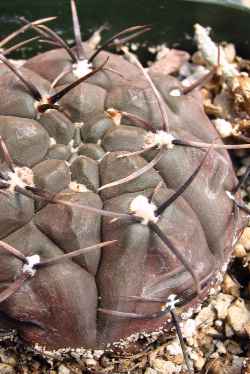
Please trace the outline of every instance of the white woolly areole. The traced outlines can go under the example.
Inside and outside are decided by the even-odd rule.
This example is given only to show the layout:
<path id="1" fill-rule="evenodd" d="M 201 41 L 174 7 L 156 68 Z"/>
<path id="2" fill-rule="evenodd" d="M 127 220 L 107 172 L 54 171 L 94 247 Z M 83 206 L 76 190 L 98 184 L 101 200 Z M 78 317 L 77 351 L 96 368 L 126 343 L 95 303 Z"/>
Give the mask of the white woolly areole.
<path id="1" fill-rule="evenodd" d="M 173 141 L 175 138 L 173 135 L 167 132 L 160 130 L 155 133 L 150 132 L 146 135 L 145 140 L 145 145 L 147 146 L 156 145 L 160 147 L 163 146 L 167 147 L 168 149 L 172 149 L 174 146 Z"/>
<path id="2" fill-rule="evenodd" d="M 87 187 L 83 184 L 81 184 L 76 181 L 71 181 L 69 185 L 69 187 L 72 191 L 77 192 L 85 192 L 89 191 Z"/>
<path id="3" fill-rule="evenodd" d="M 222 138 L 224 138 L 228 137 L 232 135 L 233 128 L 231 123 L 230 122 L 225 120 L 221 118 L 216 118 L 218 119 L 213 120 L 213 123 L 217 131 L 218 131 Z"/>
<path id="4" fill-rule="evenodd" d="M 23 273 L 25 273 L 31 276 L 32 278 L 35 274 L 36 272 L 36 268 L 35 270 L 34 266 L 40 263 L 40 256 L 38 255 L 34 255 L 26 257 L 26 259 L 28 263 L 23 265 L 23 270 L 22 268 Z"/>
<path id="5" fill-rule="evenodd" d="M 157 222 L 158 218 L 158 217 L 155 216 L 155 212 L 157 208 L 154 204 L 149 202 L 147 197 L 143 196 L 144 195 L 140 195 L 133 199 L 132 201 L 129 208 L 130 212 L 134 213 L 137 217 L 139 217 L 143 219 L 141 223 L 145 225 L 147 225 L 150 221 Z"/>
<path id="6" fill-rule="evenodd" d="M 33 172 L 30 168 L 26 167 L 15 167 L 14 170 L 16 172 L 9 172 L 8 174 L 9 180 L 7 181 L 9 184 L 8 190 L 13 193 L 15 192 L 15 187 L 18 186 L 24 188 L 27 186 L 34 186 L 34 177 Z"/>
<path id="7" fill-rule="evenodd" d="M 57 144 L 55 138 L 54 137 L 50 137 L 49 142 L 49 147 L 51 147 Z"/>
<path id="8" fill-rule="evenodd" d="M 71 153 L 75 153 L 78 152 L 79 146 L 76 146 L 75 148 L 74 143 L 74 139 L 72 139 L 68 144 L 69 148 L 71 152 Z"/>
<path id="9" fill-rule="evenodd" d="M 198 24 L 195 24 L 194 29 L 195 27 L 195 38 L 197 42 L 200 51 L 207 62 L 215 66 L 217 65 L 218 59 L 218 47 L 212 40 L 209 35 L 210 30 L 209 28 L 205 28 Z M 220 47 L 220 67 L 223 75 L 227 78 L 232 78 L 240 74 L 234 65 L 229 63 L 226 57 L 224 50 Z"/>
<path id="10" fill-rule="evenodd" d="M 227 195 L 229 198 L 230 199 L 234 201 L 235 201 L 235 198 L 233 194 L 229 191 L 225 191 Z"/>
<path id="11" fill-rule="evenodd" d="M 93 67 L 91 62 L 90 64 L 86 58 L 85 60 L 81 60 L 74 64 L 73 65 L 73 74 L 78 78 L 80 78 L 88 74 L 93 71 Z"/>
<path id="12" fill-rule="evenodd" d="M 81 129 L 84 125 L 84 122 L 74 122 L 74 127 L 77 128 Z"/>
<path id="13" fill-rule="evenodd" d="M 40 119 L 42 113 L 39 110 L 39 108 L 43 105 L 47 105 L 49 104 L 49 100 L 50 96 L 48 95 L 44 95 L 39 101 L 35 100 L 33 106 L 34 104 L 34 107 L 36 111 L 36 119 Z M 50 108 L 46 111 L 47 113 L 52 110 L 55 110 Z"/>
<path id="14" fill-rule="evenodd" d="M 180 301 L 181 300 L 176 297 L 178 296 L 174 294 L 170 294 L 168 298 L 166 303 L 165 304 L 162 308 L 163 311 L 169 308 L 171 309 L 169 310 L 174 310 L 176 306 Z"/>
<path id="15" fill-rule="evenodd" d="M 181 90 L 178 88 L 174 88 L 176 89 L 172 89 L 169 93 L 170 96 L 178 97 L 182 95 Z"/>
<path id="16" fill-rule="evenodd" d="M 113 108 L 110 108 L 106 110 L 106 112 L 110 117 L 113 121 L 115 125 L 119 126 L 121 124 L 122 116 L 121 112 Z"/>
<path id="17" fill-rule="evenodd" d="M 234 195 L 229 191 L 225 191 L 225 192 L 229 199 L 235 202 L 236 202 L 236 199 Z M 235 245 L 238 239 L 239 238 L 235 236 L 233 239 L 233 245 Z M 228 264 L 226 262 L 225 267 L 225 269 L 222 269 L 222 272 L 225 272 L 227 268 Z M 247 214 L 248 218 L 250 217 L 250 214 Z"/>

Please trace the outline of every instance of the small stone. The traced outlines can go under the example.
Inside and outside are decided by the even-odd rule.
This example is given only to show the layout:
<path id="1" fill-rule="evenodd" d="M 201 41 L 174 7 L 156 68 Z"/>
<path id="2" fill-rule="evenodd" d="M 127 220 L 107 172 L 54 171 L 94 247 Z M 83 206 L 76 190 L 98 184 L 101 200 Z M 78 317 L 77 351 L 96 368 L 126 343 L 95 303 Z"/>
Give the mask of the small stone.
<path id="1" fill-rule="evenodd" d="M 216 343 L 217 352 L 220 354 L 226 354 L 227 352 L 226 348 L 222 342 L 220 341 L 216 341 L 215 345 Z"/>
<path id="2" fill-rule="evenodd" d="M 231 365 L 232 369 L 230 373 L 229 371 L 229 374 L 243 374 L 242 369 L 243 369 L 244 361 L 244 357 L 233 356 L 233 359 Z"/>
<path id="3" fill-rule="evenodd" d="M 223 325 L 224 325 L 222 320 L 217 319 L 214 323 L 215 326 L 219 332 L 222 332 L 223 330 Z"/>
<path id="4" fill-rule="evenodd" d="M 213 121 L 213 122 L 216 129 L 222 138 L 226 138 L 232 135 L 232 131 L 233 129 L 232 124 L 228 121 L 225 120 L 221 118 L 218 118 Z"/>
<path id="5" fill-rule="evenodd" d="M 226 350 L 230 353 L 234 355 L 238 355 L 242 353 L 242 350 L 240 346 L 236 341 L 230 340 L 226 340 L 224 344 L 225 344 Z"/>
<path id="6" fill-rule="evenodd" d="M 233 63 L 235 59 L 236 55 L 236 50 L 234 44 L 230 43 L 226 44 L 223 48 L 223 49 L 227 58 L 228 62 Z"/>
<path id="7" fill-rule="evenodd" d="M 58 374 L 71 374 L 70 372 L 70 368 L 69 370 L 65 365 L 61 364 L 58 369 Z"/>
<path id="8" fill-rule="evenodd" d="M 182 333 L 185 338 L 193 337 L 193 335 L 195 335 L 197 331 L 196 326 L 197 328 L 197 324 L 196 320 L 192 319 L 187 319 L 189 320 L 184 321 L 181 326 Z"/>
<path id="9" fill-rule="evenodd" d="M 89 358 L 85 360 L 85 362 L 86 366 L 91 367 L 89 366 L 93 367 L 97 365 L 97 361 L 96 360 L 92 358 Z"/>
<path id="10" fill-rule="evenodd" d="M 209 327 L 206 331 L 207 335 L 209 335 L 211 337 L 219 337 L 221 335 L 219 331 L 213 327 Z M 216 320 L 219 321 L 221 320 Z"/>
<path id="11" fill-rule="evenodd" d="M 103 356 L 104 352 L 103 350 L 95 350 L 93 354 L 93 356 L 95 359 L 99 359 Z"/>
<path id="12" fill-rule="evenodd" d="M 233 280 L 227 273 L 224 278 L 223 284 L 222 287 L 223 292 L 227 294 L 231 295 L 235 297 L 239 297 L 240 293 L 240 289 L 239 285 L 235 282 Z"/>
<path id="13" fill-rule="evenodd" d="M 181 366 L 178 366 L 172 362 L 163 360 L 161 359 L 155 359 L 153 363 L 153 368 L 160 374 L 167 374 L 165 373 L 172 374 L 179 373 L 181 370 Z"/>
<path id="14" fill-rule="evenodd" d="M 225 334 L 227 338 L 228 336 L 228 338 L 233 336 L 234 334 L 234 332 L 231 326 L 226 323 L 225 326 Z"/>
<path id="15" fill-rule="evenodd" d="M 182 354 L 182 352 L 179 341 L 178 342 L 176 338 L 174 341 L 173 341 L 168 345 L 167 345 L 166 349 L 170 355 L 175 356 L 180 355 L 178 354 Z"/>
<path id="16" fill-rule="evenodd" d="M 21 369 L 21 370 L 20 374 L 30 374 L 30 371 L 28 367 L 26 366 L 28 365 L 23 365 Z"/>
<path id="17" fill-rule="evenodd" d="M 178 354 L 180 355 L 173 356 L 168 358 L 168 360 L 172 362 L 177 365 L 180 365 L 184 363 L 184 361 L 183 354 Z"/>
<path id="18" fill-rule="evenodd" d="M 0 350 L 0 358 L 1 362 L 9 365 L 15 367 L 17 364 L 17 360 L 16 356 L 13 352 L 7 351 L 3 350 Z"/>
<path id="19" fill-rule="evenodd" d="M 216 352 L 210 356 L 210 360 L 206 363 L 206 367 L 204 371 L 205 372 L 211 374 L 225 374 L 224 365 L 221 359 L 217 357 L 218 355 L 218 353 Z"/>
<path id="20" fill-rule="evenodd" d="M 69 187 L 72 191 L 77 192 L 85 192 L 89 191 L 85 185 L 83 184 L 78 183 L 75 181 L 71 181 L 69 185 Z"/>
<path id="21" fill-rule="evenodd" d="M 246 307 L 245 302 L 242 300 L 236 300 L 234 304 L 229 308 L 228 313 L 227 319 L 229 324 L 233 329 L 237 335 L 241 336 L 245 336 L 248 332 L 248 328 L 250 321 L 250 312 Z"/>
<path id="22" fill-rule="evenodd" d="M 210 305 L 202 309 L 195 319 L 197 326 L 198 327 L 202 326 L 203 327 L 211 326 L 216 318 L 216 315 L 212 305 Z"/>
<path id="23" fill-rule="evenodd" d="M 243 245 L 246 250 L 250 250 L 250 227 L 247 227 L 243 232 L 243 233 L 239 241 L 239 244 Z"/>
<path id="24" fill-rule="evenodd" d="M 104 368 L 111 366 L 111 362 L 112 363 L 110 358 L 107 355 L 103 354 L 100 359 L 99 361 L 101 366 Z"/>
<path id="25" fill-rule="evenodd" d="M 37 361 L 36 361 L 32 363 L 32 368 L 34 372 L 34 374 L 37 373 L 39 373 L 41 368 L 41 366 L 39 362 Z"/>
<path id="26" fill-rule="evenodd" d="M 250 337 L 250 321 L 248 321 L 244 326 L 244 328 L 248 336 Z"/>
<path id="27" fill-rule="evenodd" d="M 151 368 L 147 368 L 145 372 L 145 374 L 157 374 L 157 371 Z"/>
<path id="28" fill-rule="evenodd" d="M 199 354 L 196 352 L 194 351 L 189 353 L 190 358 L 194 361 L 193 362 L 195 369 L 200 370 L 202 369 L 205 364 L 206 361 L 204 357 L 203 357 Z"/>
<path id="29" fill-rule="evenodd" d="M 234 299 L 234 297 L 233 296 L 221 293 L 217 295 L 216 299 L 212 301 L 212 305 L 213 305 L 217 313 L 217 317 L 222 320 L 226 318 L 227 316 L 229 306 L 231 305 Z"/>
<path id="30" fill-rule="evenodd" d="M 218 333 L 223 334 L 224 332 L 224 323 L 221 319 L 217 319 L 214 323 L 215 328 L 217 329 Z"/>
<path id="31" fill-rule="evenodd" d="M 0 363 L 0 373 L 3 374 L 15 374 L 16 371 L 15 370 L 13 367 L 7 364 L 4 364 Z"/>
<path id="32" fill-rule="evenodd" d="M 79 365 L 72 363 L 70 363 L 69 370 L 70 370 L 70 374 L 82 374 L 83 372 L 82 367 L 83 369 L 83 365 L 81 364 L 80 363 L 81 368 L 80 369 Z M 38 371 L 37 374 L 39 374 L 42 372 Z"/>
<path id="33" fill-rule="evenodd" d="M 179 341 L 176 339 L 175 339 L 168 345 L 167 345 L 166 349 L 167 353 L 166 354 L 166 358 L 170 361 L 178 365 L 182 364 L 184 362 L 183 359 L 183 355 L 181 347 Z"/>
<path id="34" fill-rule="evenodd" d="M 242 374 L 250 374 L 250 359 L 246 359 L 243 364 L 242 366 L 243 366 Z"/>
<path id="35" fill-rule="evenodd" d="M 207 353 L 214 349 L 214 346 L 213 337 L 208 335 L 208 331 L 210 328 L 210 327 L 203 330 L 198 334 L 197 339 L 197 343 L 199 348 L 202 352 L 206 354 Z"/>
<path id="36" fill-rule="evenodd" d="M 237 244 L 234 249 L 234 255 L 237 257 L 241 258 L 246 256 L 246 251 L 243 245 L 241 244 Z"/>
<path id="37" fill-rule="evenodd" d="M 193 62 L 198 65 L 204 65 L 205 67 L 206 63 L 206 62 L 201 52 L 200 51 L 196 51 L 192 56 L 192 62 Z"/>

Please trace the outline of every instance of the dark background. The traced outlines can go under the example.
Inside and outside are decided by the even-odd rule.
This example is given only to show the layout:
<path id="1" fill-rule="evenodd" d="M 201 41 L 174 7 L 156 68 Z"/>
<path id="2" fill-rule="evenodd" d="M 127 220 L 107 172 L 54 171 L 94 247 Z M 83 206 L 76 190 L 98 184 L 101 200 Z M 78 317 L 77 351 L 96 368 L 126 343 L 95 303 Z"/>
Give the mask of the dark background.
<path id="1" fill-rule="evenodd" d="M 105 38 L 120 30 L 136 24 L 153 24 L 153 30 L 140 40 L 152 44 L 157 44 L 165 42 L 172 46 L 179 47 L 191 50 L 195 47 L 192 39 L 193 31 L 193 24 L 198 22 L 205 26 L 212 26 L 212 35 L 219 41 L 226 40 L 235 43 L 240 54 L 250 57 L 249 41 L 250 37 L 250 10 L 233 4 L 232 0 L 204 1 L 172 0 L 78 0 L 79 15 L 81 22 L 83 39 L 87 38 L 92 32 L 106 22 L 111 28 L 103 34 Z M 0 36 L 2 37 L 14 30 L 20 25 L 17 17 L 24 16 L 31 20 L 51 16 L 58 16 L 58 20 L 51 22 L 50 26 L 57 30 L 68 40 L 72 39 L 72 26 L 69 0 L 0 0 Z M 24 57 L 32 51 L 26 49 Z M 35 43 L 34 49 L 42 48 Z"/>

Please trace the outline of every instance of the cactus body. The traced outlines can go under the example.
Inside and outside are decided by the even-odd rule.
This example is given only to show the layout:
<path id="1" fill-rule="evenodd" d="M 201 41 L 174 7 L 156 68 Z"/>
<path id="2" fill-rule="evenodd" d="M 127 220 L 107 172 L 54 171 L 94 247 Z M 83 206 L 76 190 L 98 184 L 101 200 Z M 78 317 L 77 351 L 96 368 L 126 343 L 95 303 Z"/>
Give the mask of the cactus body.
<path id="1" fill-rule="evenodd" d="M 191 176 L 204 157 L 204 149 L 180 146 L 162 150 L 162 158 L 151 170 L 128 182 L 104 189 L 99 188 L 127 176 L 151 162 L 158 151 L 157 147 L 149 152 L 122 157 L 125 153 L 143 150 L 149 132 L 162 130 L 162 118 L 158 103 L 148 82 L 137 67 L 120 56 L 102 51 L 92 63 L 97 68 L 109 57 L 104 68 L 57 101 L 61 109 L 51 108 L 40 111 L 39 106 L 44 100 L 78 79 L 72 72 L 64 76 L 51 92 L 50 84 L 64 70 L 73 66 L 64 49 L 55 49 L 30 59 L 20 71 L 25 78 L 33 83 L 41 95 L 41 99 L 34 98 L 25 85 L 13 72 L 7 72 L 0 77 L 0 133 L 15 164 L 15 171 L 27 167 L 33 177 L 30 185 L 51 194 L 67 204 L 35 200 L 14 190 L 0 195 L 0 239 L 22 252 L 26 256 L 39 255 L 42 260 L 48 260 L 69 252 L 107 241 L 115 241 L 108 246 L 39 269 L 10 297 L 0 304 L 1 315 L 9 320 L 25 341 L 52 349 L 85 347 L 98 348 L 133 336 L 136 341 L 140 332 L 152 333 L 167 326 L 168 315 L 161 314 L 162 303 L 150 302 L 146 299 L 160 298 L 166 301 L 170 295 L 184 296 L 193 292 L 194 296 L 185 300 L 184 311 L 198 303 L 192 275 L 149 226 L 142 223 L 103 216 L 81 206 L 128 214 L 132 203 L 140 195 L 145 196 L 158 208 Z M 229 156 L 225 150 L 212 149 L 196 178 L 180 197 L 160 214 L 157 224 L 191 265 L 201 284 L 201 299 L 205 298 L 217 275 L 230 258 L 234 234 L 243 225 L 225 191 L 233 191 L 237 182 Z M 162 97 L 169 124 L 169 131 L 175 138 L 221 144 L 216 132 L 203 110 L 201 98 L 198 91 L 179 96 L 170 95 L 173 90 L 181 86 L 175 78 L 158 74 L 150 76 Z M 0 291 L 4 289 L 23 273 L 22 261 L 9 254 L 0 251 Z M 120 124 L 106 112 L 111 108 L 135 117 L 122 119 Z M 140 118 L 151 126 L 150 130 L 134 122 L 131 118 Z M 8 179 L 10 172 L 2 153 L 2 169 Z M 87 58 L 93 52 L 85 42 L 83 46 Z M 119 316 L 116 312 L 126 313 Z"/>

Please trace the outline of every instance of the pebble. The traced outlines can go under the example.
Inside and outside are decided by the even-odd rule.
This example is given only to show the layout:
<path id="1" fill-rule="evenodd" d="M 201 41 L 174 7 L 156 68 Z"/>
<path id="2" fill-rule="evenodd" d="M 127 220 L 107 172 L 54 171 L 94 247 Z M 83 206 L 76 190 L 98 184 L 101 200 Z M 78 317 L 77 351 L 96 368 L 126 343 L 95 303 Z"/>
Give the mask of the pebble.
<path id="1" fill-rule="evenodd" d="M 224 278 L 224 281 L 222 287 L 223 292 L 227 294 L 231 295 L 235 297 L 239 297 L 240 295 L 240 289 L 239 285 L 235 282 L 233 280 L 227 273 Z"/>
<path id="2" fill-rule="evenodd" d="M 201 333 L 199 333 L 196 339 L 196 341 L 195 348 L 199 349 L 201 351 L 205 354 L 210 352 L 214 350 L 214 340 L 212 336 L 207 335 L 209 329 L 207 329 L 207 330 Z"/>
<path id="3" fill-rule="evenodd" d="M 217 352 L 220 354 L 226 354 L 227 352 L 225 345 L 220 341 L 216 341 L 215 346 L 216 344 Z"/>
<path id="4" fill-rule="evenodd" d="M 166 348 L 166 359 L 178 365 L 182 364 L 184 362 L 183 355 L 180 344 L 178 339 L 174 339 Z"/>
<path id="5" fill-rule="evenodd" d="M 246 359 L 244 363 L 243 364 L 243 369 L 242 374 L 250 374 L 250 359 Z"/>
<path id="6" fill-rule="evenodd" d="M 230 353 L 234 355 L 238 355 L 242 353 L 242 350 L 239 344 L 236 342 L 232 340 L 226 340 L 225 343 L 226 350 Z"/>
<path id="7" fill-rule="evenodd" d="M 238 244 L 241 244 L 246 250 L 250 250 L 250 227 L 247 227 L 243 232 Z"/>
<path id="8" fill-rule="evenodd" d="M 185 338 L 189 338 L 194 336 L 192 335 L 195 335 L 196 331 L 197 323 L 198 322 L 193 319 L 189 319 L 185 321 L 181 324 L 181 327 L 182 333 Z"/>
<path id="9" fill-rule="evenodd" d="M 216 298 L 216 299 L 212 301 L 212 305 L 213 305 L 217 313 L 217 317 L 222 320 L 226 318 L 228 313 L 228 309 L 229 307 L 232 303 L 234 299 L 235 298 L 231 295 L 220 293 Z"/>
<path id="10" fill-rule="evenodd" d="M 0 358 L 1 362 L 9 365 L 15 367 L 17 365 L 17 361 L 16 357 L 14 353 L 9 351 L 5 352 L 2 348 L 0 351 Z"/>
<path id="11" fill-rule="evenodd" d="M 166 349 L 169 354 L 173 356 L 176 356 L 180 354 L 182 355 L 182 351 L 178 340 L 176 339 L 174 340 L 168 345 L 167 345 Z"/>
<path id="12" fill-rule="evenodd" d="M 89 358 L 85 360 L 86 365 L 89 366 L 93 367 L 97 365 L 97 361 L 95 359 Z"/>
<path id="13" fill-rule="evenodd" d="M 233 356 L 232 364 L 232 368 L 236 371 L 233 372 L 236 374 L 242 374 L 242 370 L 244 366 L 244 357 Z"/>
<path id="14" fill-rule="evenodd" d="M 156 373 L 164 374 L 169 373 L 167 374 L 172 374 L 179 373 L 181 370 L 181 366 L 178 366 L 173 363 L 174 362 L 166 361 L 158 358 L 156 359 L 155 359 L 153 363 L 153 368 L 158 372 Z"/>
<path id="15" fill-rule="evenodd" d="M 227 320 L 229 324 L 235 332 L 236 334 L 240 336 L 244 336 L 249 333 L 250 313 L 250 311 L 247 309 L 244 301 L 239 299 L 234 302 L 234 303 L 229 309 L 228 311 Z"/>
<path id="16" fill-rule="evenodd" d="M 228 336 L 228 338 L 233 336 L 234 334 L 234 332 L 231 326 L 226 323 L 225 326 L 225 334 L 227 338 Z"/>
<path id="17" fill-rule="evenodd" d="M 151 368 L 147 368 L 145 371 L 145 374 L 157 374 L 157 371 L 155 369 Z"/>
<path id="18" fill-rule="evenodd" d="M 95 359 L 99 359 L 103 356 L 104 352 L 104 350 L 95 350 L 93 356 Z"/>
<path id="19" fill-rule="evenodd" d="M 12 368 L 14 367 L 7 364 L 1 363 L 0 364 L 0 373 L 3 374 L 15 374 L 16 372 L 14 368 Z"/>
<path id="20" fill-rule="evenodd" d="M 69 370 L 65 365 L 61 364 L 58 369 L 58 374 L 71 374 L 70 372 L 70 368 Z"/>
<path id="21" fill-rule="evenodd" d="M 244 326 L 244 328 L 248 336 L 250 337 L 250 321 L 248 321 Z"/>
<path id="22" fill-rule="evenodd" d="M 197 326 L 198 327 L 202 326 L 203 327 L 207 327 L 212 325 L 214 320 L 216 319 L 216 315 L 212 305 L 209 305 L 201 310 L 197 317 L 195 318 Z"/>
<path id="23" fill-rule="evenodd" d="M 202 369 L 205 364 L 206 360 L 204 357 L 203 357 L 198 353 L 194 351 L 189 353 L 190 358 L 194 361 L 193 362 L 195 369 L 200 370 Z"/>
<path id="24" fill-rule="evenodd" d="M 246 256 L 246 252 L 245 247 L 241 244 L 240 243 L 236 245 L 234 249 L 234 255 L 237 257 L 241 258 Z"/>
<path id="25" fill-rule="evenodd" d="M 207 335 L 211 337 L 218 338 L 220 336 L 220 332 L 216 329 L 213 327 L 209 327 L 206 331 Z M 216 327 L 216 322 L 215 325 Z"/>

